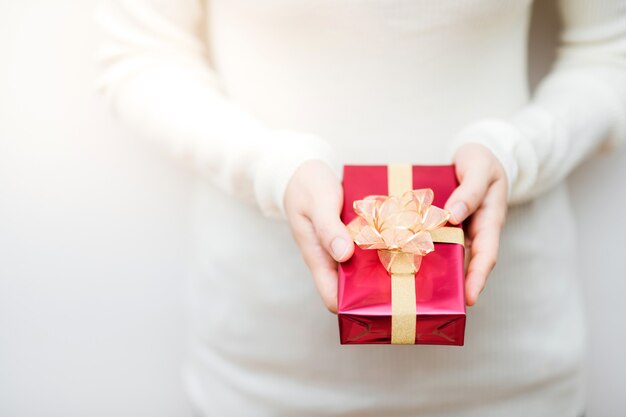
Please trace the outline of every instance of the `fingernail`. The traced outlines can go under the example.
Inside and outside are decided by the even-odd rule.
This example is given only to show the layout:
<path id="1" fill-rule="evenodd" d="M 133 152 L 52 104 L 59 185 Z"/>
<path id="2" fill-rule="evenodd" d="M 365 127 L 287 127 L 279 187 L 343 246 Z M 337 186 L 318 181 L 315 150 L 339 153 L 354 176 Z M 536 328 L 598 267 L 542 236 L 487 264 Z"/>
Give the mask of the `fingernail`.
<path id="1" fill-rule="evenodd" d="M 453 217 L 455 221 L 460 222 L 464 220 L 468 213 L 468 209 L 465 203 L 464 203 L 460 201 L 453 206 L 451 210 L 452 216 Z"/>
<path id="2" fill-rule="evenodd" d="M 347 243 L 343 238 L 337 237 L 332 241 L 331 245 L 331 249 L 332 255 L 337 261 L 341 259 L 343 257 L 347 250 Z"/>

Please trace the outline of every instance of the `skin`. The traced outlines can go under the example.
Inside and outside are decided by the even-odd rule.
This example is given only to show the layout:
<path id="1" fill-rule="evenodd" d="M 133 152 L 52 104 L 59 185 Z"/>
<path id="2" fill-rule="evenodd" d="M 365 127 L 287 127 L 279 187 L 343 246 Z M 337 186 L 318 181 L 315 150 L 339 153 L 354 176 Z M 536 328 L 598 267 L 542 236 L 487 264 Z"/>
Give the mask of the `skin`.
<path id="1" fill-rule="evenodd" d="M 354 251 L 354 244 L 345 225 L 340 220 L 343 195 L 341 183 L 328 165 L 318 160 L 310 160 L 300 166 L 290 180 L 285 193 L 284 204 L 291 231 L 305 261 L 313 276 L 316 286 L 325 305 L 333 313 L 337 313 L 337 263 L 349 259 Z M 452 213 L 450 223 L 457 224 L 467 219 L 466 230 L 466 246 L 469 250 L 469 263 L 467 267 L 465 282 L 465 296 L 468 307 L 474 305 L 496 263 L 501 231 L 505 222 L 507 209 L 507 179 L 503 167 L 490 150 L 482 145 L 469 143 L 458 148 L 453 158 L 459 185 L 449 198 L 444 207 Z"/>

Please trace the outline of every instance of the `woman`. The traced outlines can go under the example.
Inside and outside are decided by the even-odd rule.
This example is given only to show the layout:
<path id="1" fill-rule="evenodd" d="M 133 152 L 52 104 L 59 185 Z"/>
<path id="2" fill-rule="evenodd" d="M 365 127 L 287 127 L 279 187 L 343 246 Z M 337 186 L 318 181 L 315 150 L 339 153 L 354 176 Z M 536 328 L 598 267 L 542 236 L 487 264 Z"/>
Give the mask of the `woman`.
<path id="1" fill-rule="evenodd" d="M 196 251 L 189 295 L 191 344 L 185 379 L 193 402 L 200 415 L 241 416 L 579 416 L 585 410 L 581 366 L 584 354 L 584 323 L 575 262 L 575 231 L 564 178 L 584 157 L 617 147 L 626 137 L 626 10 L 622 0 L 560 0 L 564 24 L 557 63 L 530 98 L 526 75 L 526 53 L 530 0 L 358 0 L 209 0 L 137 0 L 106 3 L 98 13 L 106 38 L 102 53 L 102 87 L 117 113 L 127 124 L 192 166 L 199 172 L 195 204 Z M 465 294 L 469 306 L 465 346 L 339 346 L 336 318 L 318 301 L 316 286 L 328 310 L 336 309 L 336 262 L 348 259 L 355 248 L 339 217 L 341 164 L 386 164 L 396 162 L 419 164 L 455 164 L 460 185 L 446 204 L 455 223 L 468 219 L 469 261 Z M 489 285 L 476 303 L 489 274 Z"/>

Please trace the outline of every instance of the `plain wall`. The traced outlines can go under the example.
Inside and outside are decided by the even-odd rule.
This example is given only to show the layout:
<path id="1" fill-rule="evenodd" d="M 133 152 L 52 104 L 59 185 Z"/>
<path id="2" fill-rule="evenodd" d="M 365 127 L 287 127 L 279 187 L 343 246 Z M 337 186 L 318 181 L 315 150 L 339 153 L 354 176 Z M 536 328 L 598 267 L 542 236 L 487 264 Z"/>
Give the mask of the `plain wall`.
<path id="1" fill-rule="evenodd" d="M 180 365 L 184 344 L 183 287 L 186 272 L 188 200 L 191 179 L 184 171 L 150 147 L 133 139 L 113 118 L 95 92 L 95 47 L 98 35 L 91 16 L 96 0 L 0 0 L 0 417 L 161 417 L 191 415 L 181 386 Z"/>
<path id="2" fill-rule="evenodd" d="M 191 414 L 181 386 L 179 368 L 184 346 L 184 307 L 182 298 L 188 248 L 190 174 L 125 131 L 109 114 L 94 90 L 95 68 L 93 64 L 97 35 L 91 15 L 96 0 L 0 0 L 0 417 L 67 417 L 82 416 L 156 417 L 187 416 Z M 626 386 L 626 361 L 622 352 L 626 337 L 620 304 L 626 291 L 626 269 L 623 254 L 626 223 L 621 217 L 626 211 L 626 154 L 623 150 L 608 157 L 595 157 L 575 172 L 570 181 L 579 223 L 581 276 L 586 283 L 591 331 L 589 367 L 589 417 L 614 416 L 626 408 L 626 401 L 617 388 Z M 541 0 L 535 22 L 532 79 L 536 81 L 549 66 L 555 30 L 553 3 Z"/>

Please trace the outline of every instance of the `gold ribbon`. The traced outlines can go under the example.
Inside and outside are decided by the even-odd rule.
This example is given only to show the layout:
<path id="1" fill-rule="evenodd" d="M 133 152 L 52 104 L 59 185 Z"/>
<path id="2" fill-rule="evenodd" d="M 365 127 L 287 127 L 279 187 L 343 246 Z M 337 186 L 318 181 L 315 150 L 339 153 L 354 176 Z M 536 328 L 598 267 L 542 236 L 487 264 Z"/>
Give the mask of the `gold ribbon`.
<path id="1" fill-rule="evenodd" d="M 358 216 L 348 224 L 348 228 L 356 244 L 363 249 L 376 249 L 380 260 L 391 277 L 391 295 L 392 317 L 391 344 L 415 344 L 416 332 L 416 304 L 415 275 L 419 269 L 422 257 L 434 250 L 434 242 L 464 244 L 463 230 L 458 227 L 445 227 L 451 212 L 432 205 L 434 193 L 430 188 L 413 190 L 412 165 L 388 165 L 388 196 L 370 195 L 361 200 L 354 201 L 353 206 Z"/>

